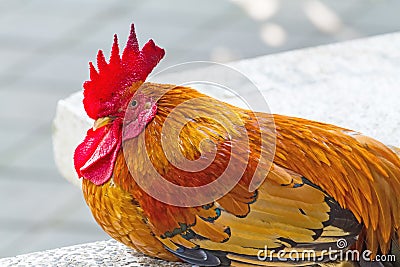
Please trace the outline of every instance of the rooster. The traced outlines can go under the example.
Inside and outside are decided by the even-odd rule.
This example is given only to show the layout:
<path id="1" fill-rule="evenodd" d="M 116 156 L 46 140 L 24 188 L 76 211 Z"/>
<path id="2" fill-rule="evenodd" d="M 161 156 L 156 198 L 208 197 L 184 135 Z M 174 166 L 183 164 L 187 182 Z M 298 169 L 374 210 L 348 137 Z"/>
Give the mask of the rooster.
<path id="1" fill-rule="evenodd" d="M 84 107 L 89 117 L 95 120 L 93 128 L 89 129 L 84 140 L 75 150 L 74 161 L 77 174 L 81 178 L 84 197 L 96 221 L 111 237 L 147 255 L 170 261 L 181 261 L 200 266 L 284 266 L 338 263 L 348 260 L 339 257 L 348 249 L 369 250 L 371 258 L 392 253 L 398 253 L 400 217 L 400 162 L 398 150 L 392 149 L 373 139 L 353 131 L 332 125 L 298 118 L 254 112 L 236 107 L 207 96 L 189 87 L 144 82 L 148 75 L 166 53 L 151 40 L 140 50 L 133 24 L 126 46 L 120 56 L 118 39 L 115 34 L 109 63 L 100 49 L 97 55 L 97 68 L 90 62 L 90 80 L 84 83 Z M 198 191 L 170 191 L 162 181 L 184 188 L 195 189 L 220 180 L 224 175 L 223 194 L 216 194 L 212 188 L 201 194 L 191 194 Z M 314 259 L 293 258 L 292 250 L 299 252 L 310 250 L 315 252 Z M 194 163 L 208 166 L 191 171 L 176 165 L 183 162 L 184 167 Z M 231 168 L 229 164 L 234 159 L 239 167 Z M 366 265 L 370 263 L 361 258 L 357 264 Z M 186 104 L 195 99 L 196 105 Z"/>

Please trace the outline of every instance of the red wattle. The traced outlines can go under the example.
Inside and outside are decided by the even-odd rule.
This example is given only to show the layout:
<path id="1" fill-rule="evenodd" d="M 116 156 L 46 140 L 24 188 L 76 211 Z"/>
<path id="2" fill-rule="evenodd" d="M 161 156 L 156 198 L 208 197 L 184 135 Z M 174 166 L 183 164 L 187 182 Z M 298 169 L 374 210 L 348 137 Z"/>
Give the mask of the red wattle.
<path id="1" fill-rule="evenodd" d="M 113 171 L 117 155 L 122 143 L 122 126 L 120 121 L 115 121 L 109 125 L 104 126 L 94 131 L 92 128 L 88 130 L 84 141 L 76 148 L 74 156 L 74 163 L 76 171 L 79 177 L 82 177 L 89 180 L 95 184 L 100 185 L 106 182 L 111 178 Z"/>

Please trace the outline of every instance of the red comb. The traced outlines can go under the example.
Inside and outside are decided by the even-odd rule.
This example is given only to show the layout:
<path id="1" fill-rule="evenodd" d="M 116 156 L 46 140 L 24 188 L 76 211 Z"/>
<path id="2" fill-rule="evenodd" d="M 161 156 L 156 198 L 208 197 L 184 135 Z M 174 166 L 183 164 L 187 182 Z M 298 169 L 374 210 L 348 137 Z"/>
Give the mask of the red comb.
<path id="1" fill-rule="evenodd" d="M 164 56 L 165 52 L 162 48 L 156 46 L 152 39 L 148 41 L 140 51 L 134 27 L 132 23 L 130 34 L 121 58 L 120 54 L 117 35 L 114 35 L 114 40 L 109 63 L 107 63 L 102 50 L 99 50 L 97 57 L 97 71 L 92 62 L 89 63 L 90 73 L 90 80 L 84 83 L 84 98 L 83 103 L 88 116 L 94 119 L 106 116 L 114 115 L 125 106 L 130 99 L 129 88 L 134 82 L 144 82 L 152 70 Z"/>

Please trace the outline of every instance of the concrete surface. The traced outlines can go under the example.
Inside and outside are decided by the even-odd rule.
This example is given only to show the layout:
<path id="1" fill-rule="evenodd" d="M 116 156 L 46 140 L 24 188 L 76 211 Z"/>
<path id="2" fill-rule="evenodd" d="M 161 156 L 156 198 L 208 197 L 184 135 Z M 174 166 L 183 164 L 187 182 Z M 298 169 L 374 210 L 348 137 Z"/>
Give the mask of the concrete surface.
<path id="1" fill-rule="evenodd" d="M 296 48 L 300 48 L 400 30 L 399 2 L 394 0 L 319 1 L 315 0 L 293 1 L 289 0 L 253 1 L 244 0 L 220 1 L 204 0 L 149 1 L 63 0 L 59 1 L 41 0 L 0 0 L 0 199 L 2 206 L 0 217 L 0 258 L 24 253 L 108 238 L 94 222 L 78 188 L 73 187 L 63 179 L 54 164 L 51 143 L 51 122 L 55 114 L 57 100 L 61 99 L 80 89 L 83 81 L 88 78 L 88 61 L 94 59 L 97 49 L 102 48 L 108 53 L 114 32 L 119 33 L 122 43 L 126 40 L 130 22 L 135 21 L 139 38 L 142 44 L 151 37 L 168 52 L 159 68 L 191 60 L 214 60 L 223 62 L 263 55 Z M 385 52 L 390 43 L 378 48 Z"/>
<path id="2" fill-rule="evenodd" d="M 106 241 L 99 241 L 86 244 L 82 244 L 45 251 L 33 253 L 0 259 L 0 265 L 3 267 L 26 266 L 59 266 L 68 267 L 72 266 L 83 267 L 91 267 L 95 266 L 104 267 L 114 267 L 118 266 L 131 267 L 147 266 L 148 267 L 156 267 L 160 266 L 167 267 L 189 267 L 192 265 L 175 262 L 167 262 L 157 259 L 146 257 L 141 254 L 130 249 L 115 240 L 110 240 Z"/>

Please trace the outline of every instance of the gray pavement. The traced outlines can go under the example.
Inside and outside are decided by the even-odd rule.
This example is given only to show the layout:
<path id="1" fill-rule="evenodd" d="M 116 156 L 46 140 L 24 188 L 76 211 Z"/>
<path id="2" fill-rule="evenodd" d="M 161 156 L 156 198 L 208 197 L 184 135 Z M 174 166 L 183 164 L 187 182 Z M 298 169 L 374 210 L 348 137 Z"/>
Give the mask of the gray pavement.
<path id="1" fill-rule="evenodd" d="M 158 69 L 182 62 L 193 60 L 212 60 L 224 62 L 263 55 L 288 50 L 357 38 L 400 30 L 400 2 L 393 0 L 353 0 L 349 1 L 287 0 L 239 0 L 223 1 L 207 0 L 145 1 L 67 0 L 59 1 L 41 0 L 0 0 L 0 204 L 0 257 L 11 256 L 19 254 L 108 238 L 94 222 L 79 190 L 65 181 L 57 171 L 52 157 L 51 134 L 51 121 L 55 113 L 56 102 L 81 88 L 82 82 L 89 77 L 87 62 L 94 59 L 97 49 L 102 48 L 108 55 L 114 32 L 119 34 L 121 43 L 125 42 L 130 23 L 134 20 L 141 45 L 151 37 L 168 52 Z"/>

